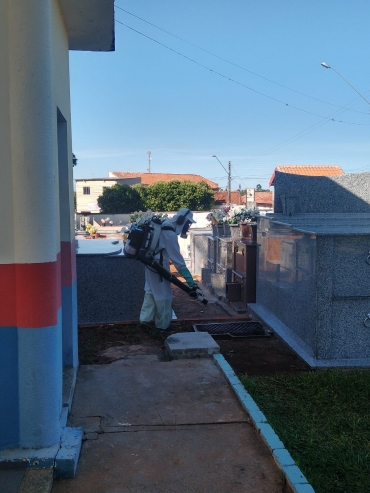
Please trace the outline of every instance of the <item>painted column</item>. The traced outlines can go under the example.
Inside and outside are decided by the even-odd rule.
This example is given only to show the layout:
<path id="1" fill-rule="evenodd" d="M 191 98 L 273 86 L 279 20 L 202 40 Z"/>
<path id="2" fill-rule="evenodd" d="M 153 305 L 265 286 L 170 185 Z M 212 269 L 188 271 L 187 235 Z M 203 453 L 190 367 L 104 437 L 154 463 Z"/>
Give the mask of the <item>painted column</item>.
<path id="1" fill-rule="evenodd" d="M 51 59 L 51 0 L 38 0 L 34 3 L 27 0 L 1 2 L 1 10 L 7 11 L 0 27 L 8 24 L 6 44 L 8 56 L 4 63 L 7 79 L 3 84 L 9 95 L 5 113 L 0 119 L 9 135 L 0 138 L 3 145 L 0 166 L 3 180 L 0 195 L 0 210 L 4 211 L 7 222 L 3 227 L 7 234 L 2 235 L 0 261 L 0 357 L 5 357 L 5 365 L 1 365 L 1 381 L 11 390 L 10 404 L 4 387 L 0 387 L 0 449 L 15 446 L 26 448 L 45 448 L 60 441 L 60 417 L 62 402 L 61 282 L 58 227 L 59 221 L 55 192 L 58 180 L 54 149 L 55 143 L 56 109 L 53 105 Z"/>

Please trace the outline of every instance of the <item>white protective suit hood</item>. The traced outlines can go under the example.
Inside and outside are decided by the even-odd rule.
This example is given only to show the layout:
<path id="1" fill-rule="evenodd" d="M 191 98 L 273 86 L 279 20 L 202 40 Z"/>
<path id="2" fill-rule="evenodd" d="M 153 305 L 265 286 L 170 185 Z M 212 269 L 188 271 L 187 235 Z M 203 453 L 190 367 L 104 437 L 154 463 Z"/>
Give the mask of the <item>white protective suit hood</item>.
<path id="1" fill-rule="evenodd" d="M 192 212 L 187 208 L 181 208 L 171 219 L 165 220 L 168 221 L 175 230 L 176 234 L 181 236 L 183 238 L 187 237 L 186 233 L 192 223 L 196 223 L 196 221 L 194 220 Z"/>

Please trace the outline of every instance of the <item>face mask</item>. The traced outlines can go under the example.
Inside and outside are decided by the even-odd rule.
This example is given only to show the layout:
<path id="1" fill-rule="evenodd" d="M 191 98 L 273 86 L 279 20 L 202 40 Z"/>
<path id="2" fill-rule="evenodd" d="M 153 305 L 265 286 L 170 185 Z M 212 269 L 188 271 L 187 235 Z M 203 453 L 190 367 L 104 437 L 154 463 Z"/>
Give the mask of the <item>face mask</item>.
<path id="1" fill-rule="evenodd" d="M 191 222 L 192 221 L 186 221 L 182 229 L 180 236 L 181 238 L 186 239 L 187 237 L 187 233 L 189 229 Z"/>

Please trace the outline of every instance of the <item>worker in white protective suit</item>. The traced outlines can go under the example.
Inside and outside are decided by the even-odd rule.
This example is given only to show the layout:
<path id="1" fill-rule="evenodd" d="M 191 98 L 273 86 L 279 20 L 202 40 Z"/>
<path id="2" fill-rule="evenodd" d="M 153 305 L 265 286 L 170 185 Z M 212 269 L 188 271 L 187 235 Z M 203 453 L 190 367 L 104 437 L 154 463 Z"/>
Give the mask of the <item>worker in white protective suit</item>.
<path id="1" fill-rule="evenodd" d="M 183 238 L 187 238 L 187 233 L 191 224 L 196 222 L 193 218 L 192 212 L 186 208 L 182 208 L 170 219 L 164 220 L 162 224 L 158 242 L 155 252 L 154 259 L 167 270 L 170 270 L 169 263 L 169 258 L 181 276 L 184 277 L 189 287 L 193 287 L 195 284 L 192 276 L 189 270 L 186 266 L 183 256 L 181 255 L 178 240 L 178 234 Z M 149 266 L 145 266 L 145 292 L 144 299 L 140 314 L 140 321 L 144 326 L 154 319 L 156 329 L 163 331 L 171 331 L 170 323 L 172 316 L 172 303 L 173 295 L 170 282 L 162 277 L 153 269 Z"/>

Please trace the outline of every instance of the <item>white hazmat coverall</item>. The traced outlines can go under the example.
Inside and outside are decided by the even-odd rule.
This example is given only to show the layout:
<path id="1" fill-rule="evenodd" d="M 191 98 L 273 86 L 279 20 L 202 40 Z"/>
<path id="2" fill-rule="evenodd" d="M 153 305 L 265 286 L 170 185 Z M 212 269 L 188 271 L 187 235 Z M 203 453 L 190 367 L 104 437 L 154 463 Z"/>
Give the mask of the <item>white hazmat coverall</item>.
<path id="1" fill-rule="evenodd" d="M 169 328 L 172 317 L 172 303 L 173 295 L 170 282 L 162 277 L 150 267 L 145 266 L 145 292 L 144 299 L 140 314 L 140 322 L 149 322 L 154 319 L 156 328 L 162 330 Z M 162 227 L 167 226 L 174 228 L 174 230 L 170 230 L 162 229 L 159 237 L 155 258 L 156 262 L 160 263 L 162 254 L 163 267 L 167 270 L 170 271 L 169 260 L 170 259 L 179 273 L 184 276 L 189 286 L 195 285 L 193 279 L 180 252 L 177 235 L 181 233 L 182 228 L 171 220 L 165 220 Z"/>

